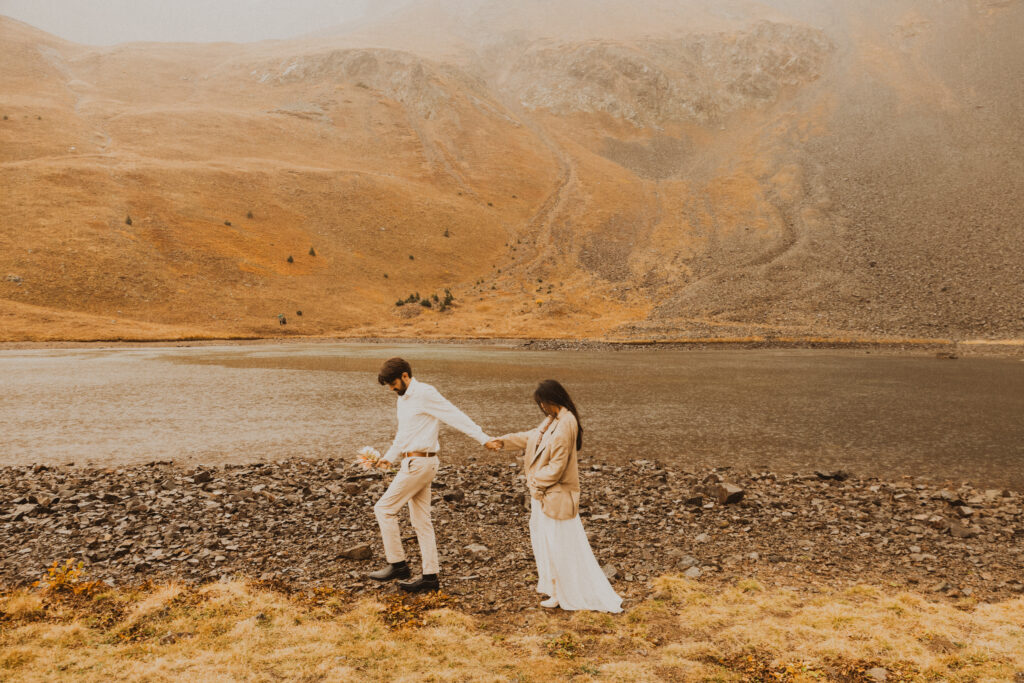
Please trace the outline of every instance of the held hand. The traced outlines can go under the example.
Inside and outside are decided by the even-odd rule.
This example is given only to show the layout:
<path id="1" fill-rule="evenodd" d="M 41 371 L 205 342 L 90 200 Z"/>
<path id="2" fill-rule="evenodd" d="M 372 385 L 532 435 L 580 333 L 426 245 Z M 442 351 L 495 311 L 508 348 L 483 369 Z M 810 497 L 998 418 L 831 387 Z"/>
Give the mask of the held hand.
<path id="1" fill-rule="evenodd" d="M 484 444 L 485 447 L 490 450 L 495 451 L 501 450 L 503 447 L 503 441 L 499 439 L 494 439 Z"/>
<path id="2" fill-rule="evenodd" d="M 376 468 L 383 470 L 388 470 L 392 469 L 392 465 L 388 460 L 382 459 L 375 464 Z"/>

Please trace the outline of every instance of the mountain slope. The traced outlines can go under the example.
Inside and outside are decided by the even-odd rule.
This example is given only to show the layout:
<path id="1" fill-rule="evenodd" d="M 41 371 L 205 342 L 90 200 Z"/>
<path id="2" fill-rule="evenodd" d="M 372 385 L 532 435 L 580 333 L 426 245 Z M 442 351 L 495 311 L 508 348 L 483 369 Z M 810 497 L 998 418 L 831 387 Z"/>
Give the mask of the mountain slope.
<path id="1" fill-rule="evenodd" d="M 64 314 L 76 316 L 68 337 L 237 336 L 279 334 L 654 337 L 1021 337 L 1024 329 L 1024 139 L 1023 50 L 1018 45 L 1024 10 L 1017 0 L 938 4 L 915 0 L 838 6 L 804 1 L 654 3 L 642 14 L 617 1 L 503 4 L 482 0 L 413 2 L 347 31 L 328 31 L 300 40 L 238 45 L 134 44 L 99 49 L 67 44 L 11 20 L 1 19 L 0 121 L 0 276 L 0 316 L 16 321 L 0 338 L 60 338 Z M 451 310 L 394 304 L 412 293 L 443 296 L 448 287 L 456 298 Z"/>

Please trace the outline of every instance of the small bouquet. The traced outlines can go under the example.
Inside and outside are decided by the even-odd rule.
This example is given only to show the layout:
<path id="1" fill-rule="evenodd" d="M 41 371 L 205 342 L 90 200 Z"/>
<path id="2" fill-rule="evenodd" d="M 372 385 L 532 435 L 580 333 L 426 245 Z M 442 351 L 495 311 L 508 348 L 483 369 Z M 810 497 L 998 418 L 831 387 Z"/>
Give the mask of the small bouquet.
<path id="1" fill-rule="evenodd" d="M 382 459 L 381 453 L 371 446 L 366 446 L 358 451 L 357 463 L 365 469 L 370 470 L 377 468 Z"/>

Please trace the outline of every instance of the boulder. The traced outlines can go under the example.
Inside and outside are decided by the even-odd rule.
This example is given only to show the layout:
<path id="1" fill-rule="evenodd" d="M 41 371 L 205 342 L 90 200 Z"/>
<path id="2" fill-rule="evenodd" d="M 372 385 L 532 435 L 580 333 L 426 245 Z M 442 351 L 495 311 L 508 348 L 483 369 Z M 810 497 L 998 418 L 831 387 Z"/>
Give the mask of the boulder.
<path id="1" fill-rule="evenodd" d="M 17 506 L 10 517 L 10 521 L 21 521 L 26 516 L 30 514 L 36 510 L 36 504 L 32 503 L 25 503 Z"/>
<path id="2" fill-rule="evenodd" d="M 955 538 L 966 539 L 976 537 L 978 534 L 978 530 L 955 521 L 950 523 L 949 532 Z"/>
<path id="3" fill-rule="evenodd" d="M 878 683 L 884 683 L 888 677 L 888 673 L 886 669 L 882 667 L 875 667 L 865 672 L 867 678 Z"/>
<path id="4" fill-rule="evenodd" d="M 456 490 L 447 491 L 442 495 L 443 499 L 447 502 L 461 503 L 465 501 L 465 492 L 460 489 L 454 489 Z"/>
<path id="5" fill-rule="evenodd" d="M 678 561 L 677 566 L 680 570 L 685 570 L 698 565 L 699 561 L 695 558 L 691 556 L 687 555 Z"/>
<path id="6" fill-rule="evenodd" d="M 839 470 L 829 471 L 830 472 L 815 471 L 815 475 L 820 479 L 827 480 L 844 481 L 849 478 L 850 474 L 844 470 L 840 469 Z"/>
<path id="7" fill-rule="evenodd" d="M 336 557 L 354 560 L 366 560 L 372 558 L 372 552 L 370 546 L 364 543 L 347 548 L 341 551 Z"/>
<path id="8" fill-rule="evenodd" d="M 713 487 L 713 493 L 719 505 L 725 505 L 738 503 L 744 496 L 744 489 L 734 484 L 728 483 L 720 483 Z"/>
<path id="9" fill-rule="evenodd" d="M 488 559 L 490 555 L 490 550 L 486 545 L 475 543 L 474 544 L 470 544 L 464 547 L 464 549 L 471 559 L 475 561 L 479 561 Z"/>

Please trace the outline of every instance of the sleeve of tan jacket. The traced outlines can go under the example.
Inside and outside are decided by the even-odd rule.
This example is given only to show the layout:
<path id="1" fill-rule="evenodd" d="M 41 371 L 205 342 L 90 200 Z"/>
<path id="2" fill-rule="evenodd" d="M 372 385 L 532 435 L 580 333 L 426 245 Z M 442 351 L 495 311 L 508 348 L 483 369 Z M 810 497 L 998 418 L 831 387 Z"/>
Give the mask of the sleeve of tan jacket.
<path id="1" fill-rule="evenodd" d="M 576 438 L 576 423 L 574 419 L 561 419 L 556 426 L 547 447 L 550 453 L 549 460 L 545 466 L 534 472 L 533 477 L 534 485 L 539 488 L 547 488 L 559 482 L 565 470 L 572 448 L 575 444 Z"/>
<path id="2" fill-rule="evenodd" d="M 515 450 L 522 450 L 526 448 L 527 442 L 529 437 L 536 429 L 523 432 L 507 434 L 496 438 L 503 442 L 503 448 L 507 448 Z"/>

